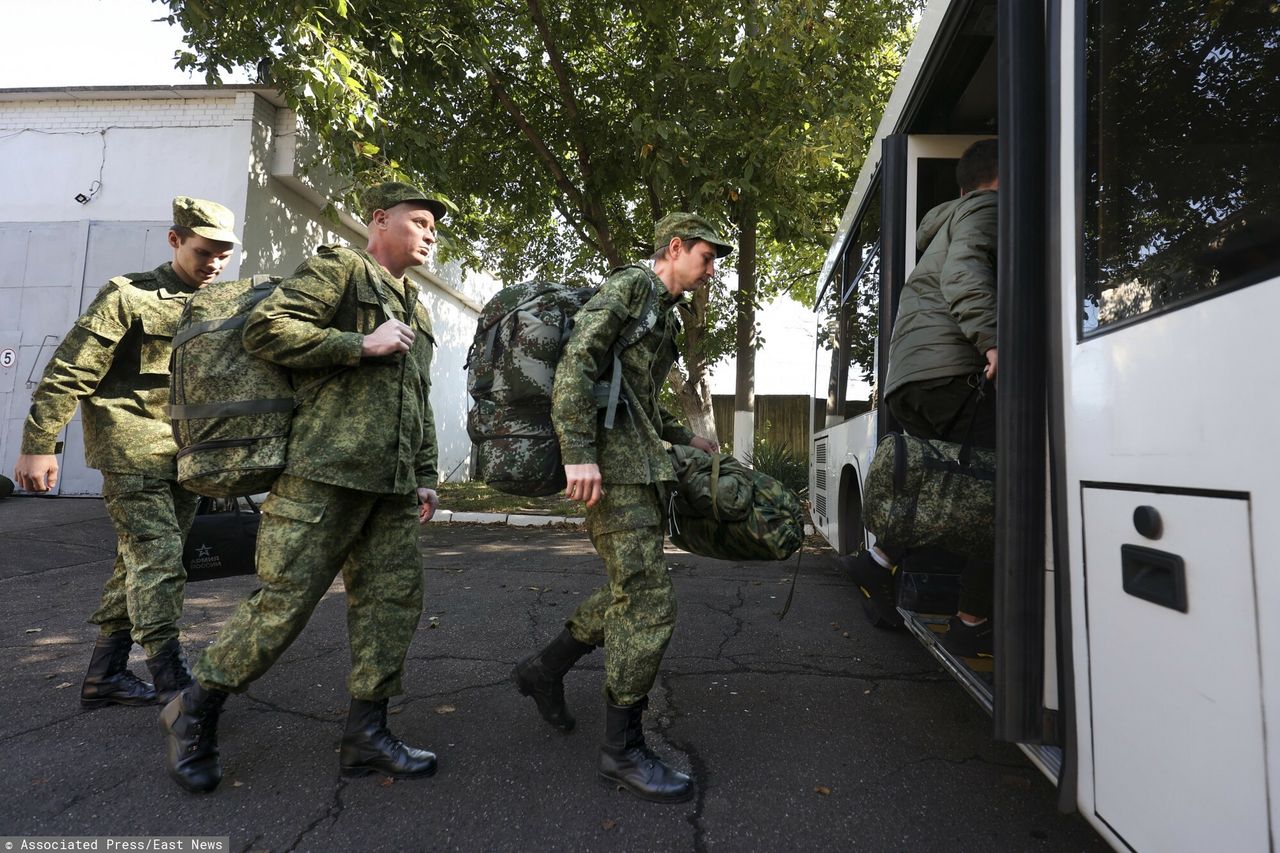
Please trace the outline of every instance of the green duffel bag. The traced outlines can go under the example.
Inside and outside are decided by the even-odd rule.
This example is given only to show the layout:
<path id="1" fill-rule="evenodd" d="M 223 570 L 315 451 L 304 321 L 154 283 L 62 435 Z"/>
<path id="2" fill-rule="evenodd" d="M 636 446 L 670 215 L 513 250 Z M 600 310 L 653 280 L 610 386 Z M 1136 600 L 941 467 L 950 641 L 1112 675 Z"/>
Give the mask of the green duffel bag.
<path id="1" fill-rule="evenodd" d="M 748 468 L 730 454 L 710 454 L 689 446 L 673 445 L 669 450 L 677 475 L 677 484 L 672 491 L 675 508 L 682 517 L 708 518 L 720 521 L 740 521 L 747 517 L 753 506 L 754 481 Z"/>
<path id="2" fill-rule="evenodd" d="M 674 545 L 697 555 L 729 560 L 786 560 L 802 545 L 804 537 L 804 513 L 798 497 L 774 478 L 741 465 L 731 455 L 706 453 L 694 448 L 680 446 L 672 449 L 672 460 L 676 467 L 678 482 L 673 488 L 668 507 L 669 538 Z M 739 513 L 744 498 L 750 499 L 740 517 L 731 521 L 727 514 Z"/>
<path id="3" fill-rule="evenodd" d="M 996 453 L 992 450 L 892 433 L 879 442 L 864 484 L 863 523 L 881 543 L 895 549 L 908 550 L 925 546 L 934 546 L 976 558 L 993 559 L 994 548 Z"/>

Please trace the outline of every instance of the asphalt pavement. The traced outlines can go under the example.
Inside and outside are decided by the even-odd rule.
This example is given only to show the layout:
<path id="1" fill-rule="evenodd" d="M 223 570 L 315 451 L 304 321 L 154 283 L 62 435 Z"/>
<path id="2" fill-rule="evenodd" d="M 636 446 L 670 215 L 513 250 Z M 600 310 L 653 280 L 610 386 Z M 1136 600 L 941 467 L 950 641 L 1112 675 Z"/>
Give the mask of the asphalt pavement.
<path id="1" fill-rule="evenodd" d="M 791 613 L 779 620 L 795 563 L 737 563 L 694 557 L 668 546 L 667 557 L 679 600 L 679 621 L 646 719 L 649 743 L 699 782 L 696 799 L 676 806 L 645 803 L 597 784 L 594 767 L 603 723 L 602 652 L 586 657 L 566 679 L 566 694 L 579 726 L 570 736 L 548 728 L 508 681 L 513 663 L 554 636 L 573 607 L 602 580 L 601 566 L 581 528 L 433 523 L 423 528 L 421 544 L 426 582 L 425 613 L 406 662 L 406 695 L 392 701 L 391 726 L 406 741 L 438 752 L 440 772 L 428 780 L 342 779 L 336 753 L 347 704 L 348 651 L 341 580 L 337 580 L 294 645 L 265 677 L 227 703 L 219 729 L 225 780 L 211 795 L 189 795 L 165 775 L 157 707 L 81 710 L 77 695 L 97 629 L 86 623 L 113 564 L 115 536 L 99 500 L 11 498 L 0 501 L 0 644 L 9 663 L 0 674 L 0 836 L 230 836 L 232 850 L 651 851 L 1091 851 L 1107 849 L 1080 817 L 1057 813 L 1052 787 L 1014 747 L 993 742 L 988 718 L 907 634 L 874 629 L 862 620 L 855 587 L 839 571 L 829 551 L 805 550 Z M 256 588 L 252 576 L 189 585 L 181 639 L 192 658 L 208 644 L 236 604 Z M 136 648 L 130 665 L 144 676 L 143 656 Z"/>

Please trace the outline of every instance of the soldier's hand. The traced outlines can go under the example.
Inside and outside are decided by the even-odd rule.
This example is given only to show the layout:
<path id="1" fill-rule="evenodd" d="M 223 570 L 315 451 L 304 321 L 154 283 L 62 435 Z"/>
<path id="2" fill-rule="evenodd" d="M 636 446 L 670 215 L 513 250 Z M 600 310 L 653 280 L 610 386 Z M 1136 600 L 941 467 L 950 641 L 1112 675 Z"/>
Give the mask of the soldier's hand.
<path id="1" fill-rule="evenodd" d="M 993 383 L 996 381 L 998 361 L 998 355 L 997 348 L 995 347 L 986 350 L 985 355 L 987 366 L 983 369 L 987 380 Z"/>
<path id="2" fill-rule="evenodd" d="M 420 504 L 419 511 L 419 518 L 420 524 L 429 521 L 434 515 L 439 504 L 439 500 L 437 492 L 433 489 L 427 488 L 417 488 L 417 496 Z"/>
<path id="3" fill-rule="evenodd" d="M 16 462 L 14 479 L 19 488 L 31 492 L 44 493 L 56 487 L 58 481 L 59 467 L 56 455 L 32 454 L 20 454 Z"/>
<path id="4" fill-rule="evenodd" d="M 690 446 L 708 453 L 715 453 L 719 451 L 719 445 L 716 441 L 700 436 L 694 436 L 690 442 Z"/>
<path id="5" fill-rule="evenodd" d="M 365 336 L 362 343 L 361 357 L 375 357 L 408 352 L 415 340 L 415 332 L 411 327 L 397 319 L 392 318 L 380 325 L 370 334 Z"/>
<path id="6" fill-rule="evenodd" d="M 587 507 L 593 507 L 603 494 L 602 478 L 598 465 L 594 463 L 564 465 L 567 482 L 565 493 L 570 500 L 583 501 Z"/>

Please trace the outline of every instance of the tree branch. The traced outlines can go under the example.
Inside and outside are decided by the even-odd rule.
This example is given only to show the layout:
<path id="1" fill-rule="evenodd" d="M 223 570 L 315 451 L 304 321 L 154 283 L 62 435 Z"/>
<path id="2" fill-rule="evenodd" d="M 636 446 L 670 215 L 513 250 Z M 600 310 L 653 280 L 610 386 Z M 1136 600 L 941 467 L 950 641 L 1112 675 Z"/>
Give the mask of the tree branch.
<path id="1" fill-rule="evenodd" d="M 530 15 L 546 49 L 557 82 L 577 157 L 584 188 L 584 216 L 596 232 L 599 248 L 614 267 L 622 264 L 622 259 L 613 243 L 611 231 L 604 208 L 592 189 L 594 182 L 594 172 L 589 149 L 582 131 L 579 106 L 565 61 L 543 12 L 540 0 L 527 0 Z"/>

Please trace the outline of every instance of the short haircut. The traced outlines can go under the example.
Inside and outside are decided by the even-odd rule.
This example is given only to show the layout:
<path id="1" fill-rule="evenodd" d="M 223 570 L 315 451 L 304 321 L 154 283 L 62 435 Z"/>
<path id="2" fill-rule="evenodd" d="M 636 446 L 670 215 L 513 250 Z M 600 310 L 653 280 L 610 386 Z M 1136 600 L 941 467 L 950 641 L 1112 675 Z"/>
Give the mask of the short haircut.
<path id="1" fill-rule="evenodd" d="M 998 140 L 993 138 L 976 141 L 963 152 L 956 168 L 956 179 L 962 194 L 970 192 L 977 187 L 995 181 L 998 177 Z"/>
<path id="2" fill-rule="evenodd" d="M 192 237 L 197 236 L 191 227 L 181 226 L 174 224 L 170 228 L 182 241 Z"/>
<path id="3" fill-rule="evenodd" d="M 666 259 L 669 249 L 669 242 L 667 244 L 657 248 L 650 258 L 650 260 L 655 262 Z M 679 236 L 684 246 L 690 249 L 700 242 L 709 242 L 701 238 L 689 238 L 678 235 L 673 236 Z"/>

